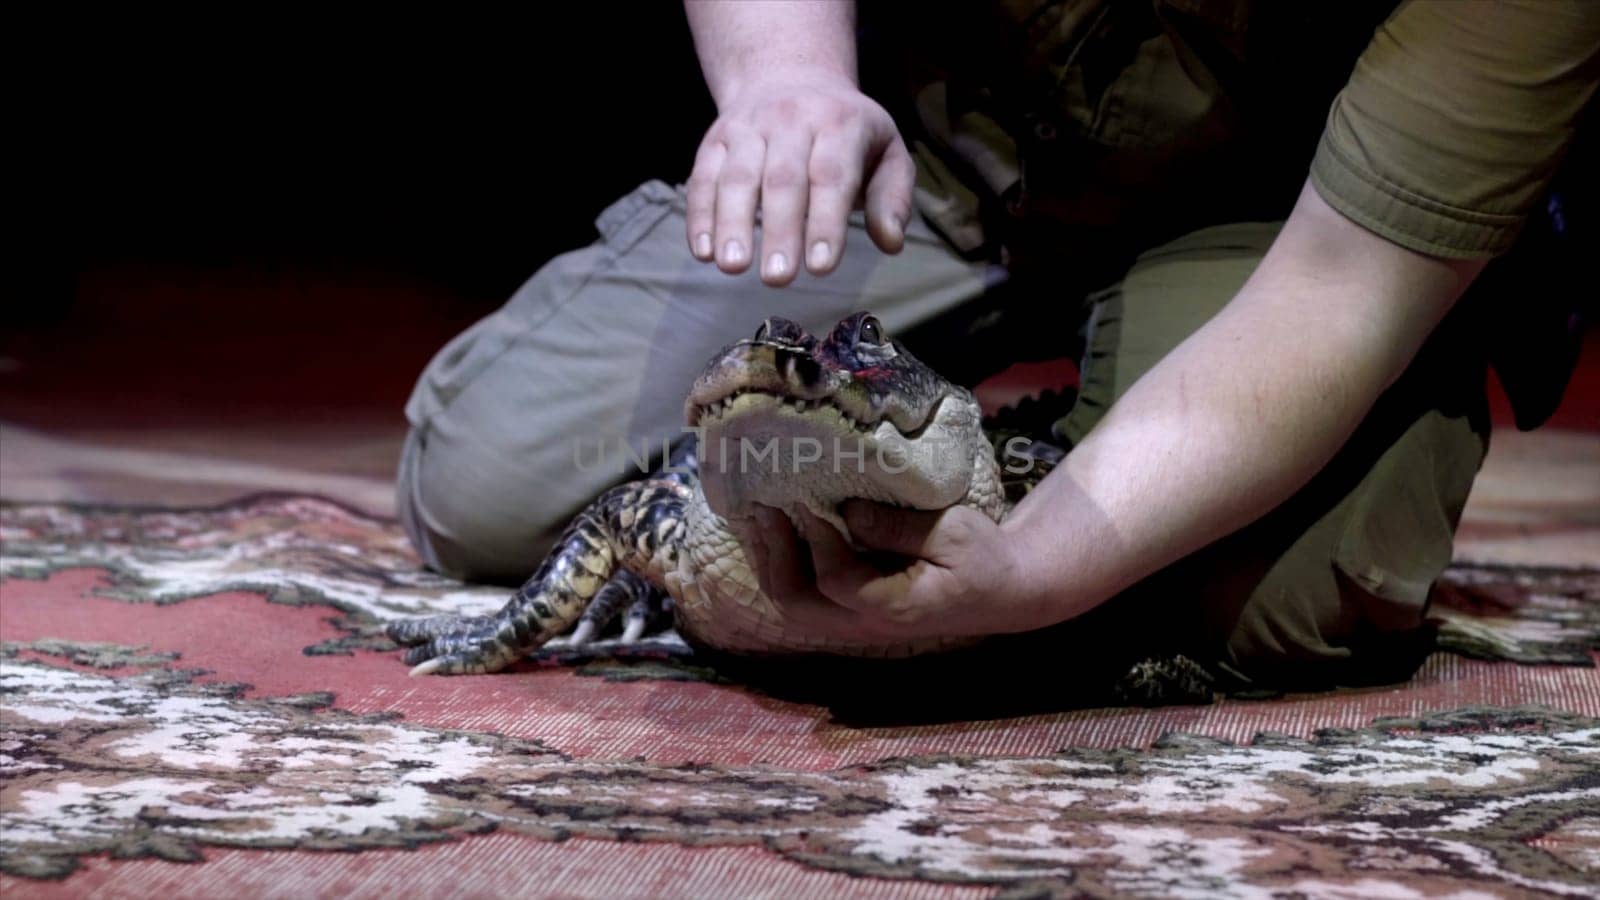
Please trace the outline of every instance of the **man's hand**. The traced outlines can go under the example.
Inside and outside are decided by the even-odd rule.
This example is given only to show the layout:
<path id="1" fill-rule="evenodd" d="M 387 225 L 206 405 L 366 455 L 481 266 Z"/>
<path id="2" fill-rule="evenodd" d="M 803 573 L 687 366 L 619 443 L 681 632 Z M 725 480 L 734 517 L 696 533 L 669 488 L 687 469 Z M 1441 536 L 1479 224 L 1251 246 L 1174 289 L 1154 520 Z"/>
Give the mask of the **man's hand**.
<path id="1" fill-rule="evenodd" d="M 864 203 L 870 237 L 886 253 L 899 252 L 912 208 L 913 162 L 888 112 L 860 91 L 855 77 L 853 4 L 803 2 L 685 4 L 706 78 L 720 113 L 702 141 L 688 185 L 687 238 L 692 255 L 729 273 L 743 272 L 756 260 L 763 282 L 779 287 L 792 281 L 802 263 L 815 275 L 830 273 L 841 259 L 849 213 Z M 754 247 L 754 231 L 759 215 L 763 245 Z"/>
<path id="2" fill-rule="evenodd" d="M 817 276 L 833 271 L 845 243 L 847 216 L 864 197 L 869 234 L 880 249 L 891 254 L 900 250 L 910 209 L 914 172 L 911 158 L 889 114 L 847 80 L 814 71 L 797 71 L 751 83 L 731 97 L 702 142 L 688 185 L 687 234 L 695 256 L 733 274 L 744 271 L 752 262 L 753 232 L 759 208 L 762 230 L 760 272 L 763 282 L 776 286 L 789 283 L 797 273 L 803 251 L 805 268 Z"/>
<path id="3" fill-rule="evenodd" d="M 1048 603 L 1029 576 L 1035 567 L 1023 544 L 982 514 L 961 505 L 937 512 L 894 508 L 853 500 L 842 511 L 854 541 L 869 549 L 902 558 L 900 565 L 882 569 L 852 548 L 833 526 L 802 510 L 798 534 L 782 512 L 762 506 L 749 545 L 762 590 L 781 607 L 786 621 L 807 633 L 839 640 L 903 641 L 922 638 L 975 636 L 1023 631 L 1047 625 L 1064 618 L 1059 602 Z"/>

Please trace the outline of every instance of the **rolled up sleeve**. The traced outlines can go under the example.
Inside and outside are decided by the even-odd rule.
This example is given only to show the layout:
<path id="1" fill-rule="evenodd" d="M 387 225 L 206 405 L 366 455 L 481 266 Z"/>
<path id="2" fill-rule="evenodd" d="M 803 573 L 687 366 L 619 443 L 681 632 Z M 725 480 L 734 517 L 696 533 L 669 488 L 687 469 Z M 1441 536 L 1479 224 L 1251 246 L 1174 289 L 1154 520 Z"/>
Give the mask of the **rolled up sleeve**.
<path id="1" fill-rule="evenodd" d="M 1311 181 L 1325 201 L 1356 223 L 1409 249 L 1435 256 L 1466 259 L 1491 257 L 1508 250 L 1557 170 L 1600 79 L 1600 3 L 1595 0 L 1461 0 L 1409 0 L 1381 25 L 1331 108 L 1327 125 L 1311 166 Z"/>

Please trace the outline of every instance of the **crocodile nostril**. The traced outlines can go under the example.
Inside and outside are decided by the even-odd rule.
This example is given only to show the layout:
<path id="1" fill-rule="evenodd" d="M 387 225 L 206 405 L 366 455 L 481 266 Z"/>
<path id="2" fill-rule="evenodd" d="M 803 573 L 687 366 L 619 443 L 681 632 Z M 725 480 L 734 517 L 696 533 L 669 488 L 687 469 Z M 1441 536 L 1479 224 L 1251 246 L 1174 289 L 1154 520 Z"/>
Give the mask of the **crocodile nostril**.
<path id="1" fill-rule="evenodd" d="M 805 331 L 797 322 L 778 316 L 771 316 L 766 319 L 758 330 L 756 340 L 763 340 L 793 345 L 798 345 L 804 342 L 807 336 Z"/>
<path id="2" fill-rule="evenodd" d="M 790 376 L 798 381 L 801 386 L 807 389 L 814 389 L 821 380 L 821 366 L 817 361 L 807 356 L 796 355 L 791 357 L 792 362 L 789 367 Z"/>

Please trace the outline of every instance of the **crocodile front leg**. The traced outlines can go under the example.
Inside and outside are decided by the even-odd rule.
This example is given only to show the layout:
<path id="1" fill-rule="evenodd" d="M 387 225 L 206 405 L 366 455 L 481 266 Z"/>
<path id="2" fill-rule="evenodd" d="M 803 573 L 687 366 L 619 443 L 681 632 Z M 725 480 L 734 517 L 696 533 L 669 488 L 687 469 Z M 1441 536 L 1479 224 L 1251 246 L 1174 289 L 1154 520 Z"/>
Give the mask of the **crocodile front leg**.
<path id="1" fill-rule="evenodd" d="M 570 639 L 571 646 L 583 646 L 595 638 L 614 620 L 622 616 L 624 627 L 620 640 L 623 645 L 633 643 L 641 637 L 653 619 L 659 620 L 664 612 L 670 613 L 671 601 L 664 591 L 633 572 L 624 569 L 616 572 L 602 589 L 586 606 Z"/>
<path id="2" fill-rule="evenodd" d="M 684 507 L 692 489 L 680 482 L 654 479 L 620 485 L 604 494 L 575 518 L 535 573 L 496 615 L 475 617 L 443 616 L 393 623 L 386 629 L 390 639 L 412 648 L 404 655 L 413 675 L 486 673 L 501 669 L 568 629 L 618 570 L 627 569 L 655 586 L 663 586 L 662 572 L 675 567 L 678 547 L 684 528 Z"/>

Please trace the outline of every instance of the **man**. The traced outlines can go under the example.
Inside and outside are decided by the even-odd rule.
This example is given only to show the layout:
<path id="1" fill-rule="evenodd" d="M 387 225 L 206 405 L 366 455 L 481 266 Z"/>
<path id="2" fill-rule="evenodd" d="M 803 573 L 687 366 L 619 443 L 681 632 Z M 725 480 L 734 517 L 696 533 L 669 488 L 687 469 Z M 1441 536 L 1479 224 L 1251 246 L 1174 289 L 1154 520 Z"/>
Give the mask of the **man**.
<path id="1" fill-rule="evenodd" d="M 899 122 L 858 87 L 851 4 L 689 2 L 689 24 L 720 116 L 705 137 L 686 191 L 648 184 L 600 217 L 601 243 L 550 262 L 506 307 L 444 348 L 407 406 L 414 427 L 400 472 L 403 519 L 425 557 L 443 570 L 469 576 L 524 576 L 568 517 L 623 472 L 579 470 L 571 446 L 582 435 L 660 439 L 677 433 L 682 394 L 705 357 L 771 313 L 820 329 L 853 309 L 873 309 L 892 334 L 962 307 L 1005 278 L 1028 285 L 1029 306 L 1086 307 L 1083 394 L 1057 429 L 1072 453 L 1000 526 L 966 509 L 915 513 L 853 504 L 845 514 L 857 543 L 908 557 L 905 569 L 886 574 L 862 561 L 826 526 L 768 515 L 755 555 L 763 583 L 800 628 L 890 638 L 1023 632 L 1081 620 L 1162 622 L 1126 639 L 1174 644 L 1245 681 L 1324 683 L 1361 680 L 1408 665 L 1430 586 L 1449 560 L 1453 531 L 1486 445 L 1485 351 L 1472 316 L 1453 307 L 1489 259 L 1507 250 L 1553 175 L 1600 77 L 1600 10 L 1579 0 L 1489 3 L 1413 2 L 1277 17 L 1222 0 L 959 5 L 932 22 L 880 22 L 878 34 L 907 37 L 910 109 Z M 1340 28 L 1366 45 L 1330 108 L 1316 87 L 1356 59 L 1340 59 Z"/>

